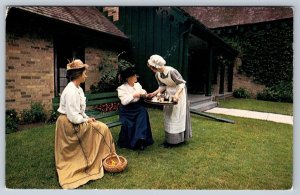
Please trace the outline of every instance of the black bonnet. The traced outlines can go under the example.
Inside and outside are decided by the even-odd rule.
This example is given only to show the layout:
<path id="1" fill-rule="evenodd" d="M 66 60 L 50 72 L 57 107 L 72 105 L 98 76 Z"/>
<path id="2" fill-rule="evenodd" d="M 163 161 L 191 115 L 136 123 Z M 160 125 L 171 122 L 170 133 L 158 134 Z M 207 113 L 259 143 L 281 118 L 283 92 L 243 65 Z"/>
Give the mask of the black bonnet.
<path id="1" fill-rule="evenodd" d="M 133 67 L 129 67 L 125 69 L 126 70 L 121 71 L 121 79 L 124 81 L 126 81 L 126 79 L 132 76 L 136 75 L 136 72 L 134 68 Z"/>

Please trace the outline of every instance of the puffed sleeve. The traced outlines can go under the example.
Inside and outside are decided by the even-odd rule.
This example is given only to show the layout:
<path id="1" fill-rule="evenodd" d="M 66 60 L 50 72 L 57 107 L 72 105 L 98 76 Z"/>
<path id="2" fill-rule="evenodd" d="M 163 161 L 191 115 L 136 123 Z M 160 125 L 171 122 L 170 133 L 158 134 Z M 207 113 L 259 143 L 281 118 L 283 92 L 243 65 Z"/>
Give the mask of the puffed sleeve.
<path id="1" fill-rule="evenodd" d="M 117 88 L 118 96 L 120 100 L 122 105 L 126 105 L 130 103 L 134 99 L 133 94 L 128 93 L 124 85 L 122 85 Z"/>
<path id="2" fill-rule="evenodd" d="M 80 106 L 81 100 L 80 95 L 77 90 L 76 92 L 74 89 L 74 91 L 70 91 L 70 92 L 66 94 L 66 113 L 67 117 L 70 121 L 71 122 L 75 124 L 79 124 L 87 121 L 87 118 L 84 118 L 82 114 L 80 114 Z"/>
<path id="3" fill-rule="evenodd" d="M 181 74 L 175 69 L 174 68 L 170 70 L 171 78 L 176 84 L 179 88 L 184 88 L 185 86 L 186 81 L 182 78 Z"/>
<path id="4" fill-rule="evenodd" d="M 139 93 L 144 94 L 146 94 L 147 93 L 145 89 L 143 89 L 143 88 L 139 82 L 136 82 L 135 85 L 135 87 Z"/>

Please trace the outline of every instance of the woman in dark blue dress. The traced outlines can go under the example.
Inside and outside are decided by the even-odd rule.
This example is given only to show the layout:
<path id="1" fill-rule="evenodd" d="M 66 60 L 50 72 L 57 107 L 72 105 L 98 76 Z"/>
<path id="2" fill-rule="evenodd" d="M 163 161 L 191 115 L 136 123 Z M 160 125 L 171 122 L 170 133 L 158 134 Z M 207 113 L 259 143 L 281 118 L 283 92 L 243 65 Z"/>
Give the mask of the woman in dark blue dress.
<path id="1" fill-rule="evenodd" d="M 141 97 L 145 97 L 147 93 L 137 81 L 137 76 L 135 72 L 134 68 L 129 67 L 122 71 L 120 76 L 123 84 L 117 88 L 118 96 L 121 101 L 121 105 L 119 110 L 120 120 L 122 123 L 121 131 L 119 133 L 118 146 L 133 149 L 137 149 L 144 150 L 148 146 L 154 143 L 151 130 L 148 113 L 146 108 L 141 104 L 140 99 Z"/>

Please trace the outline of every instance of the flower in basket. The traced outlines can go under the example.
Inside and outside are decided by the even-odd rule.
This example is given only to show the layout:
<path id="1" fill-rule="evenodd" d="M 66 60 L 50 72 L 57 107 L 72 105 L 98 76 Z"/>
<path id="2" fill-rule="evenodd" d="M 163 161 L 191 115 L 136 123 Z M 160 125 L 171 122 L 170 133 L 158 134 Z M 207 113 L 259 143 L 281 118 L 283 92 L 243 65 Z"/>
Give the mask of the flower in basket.
<path id="1" fill-rule="evenodd" d="M 118 156 L 116 153 L 115 155 L 107 157 L 103 162 L 104 170 L 108 172 L 114 173 L 121 172 L 126 168 L 127 164 L 127 159 L 122 156 Z"/>
<path id="2" fill-rule="evenodd" d="M 117 162 L 113 160 L 111 160 L 109 164 L 109 166 L 116 166 L 117 164 Z"/>

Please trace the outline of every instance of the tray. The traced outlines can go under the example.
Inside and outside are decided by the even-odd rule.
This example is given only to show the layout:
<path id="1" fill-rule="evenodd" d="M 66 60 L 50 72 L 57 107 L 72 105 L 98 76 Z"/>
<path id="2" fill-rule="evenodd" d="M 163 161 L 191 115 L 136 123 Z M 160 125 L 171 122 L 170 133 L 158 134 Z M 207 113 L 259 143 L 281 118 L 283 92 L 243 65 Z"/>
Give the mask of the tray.
<path id="1" fill-rule="evenodd" d="M 147 103 L 158 105 L 175 105 L 178 103 L 176 102 L 166 102 L 168 101 L 160 102 L 156 101 L 158 102 L 154 102 L 148 99 L 143 100 Z"/>

